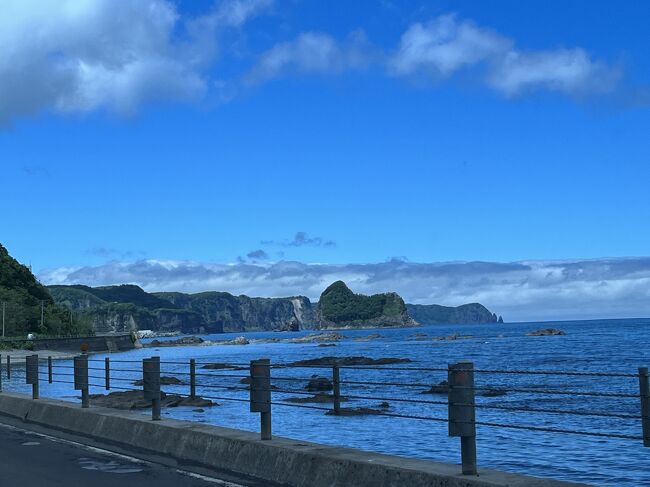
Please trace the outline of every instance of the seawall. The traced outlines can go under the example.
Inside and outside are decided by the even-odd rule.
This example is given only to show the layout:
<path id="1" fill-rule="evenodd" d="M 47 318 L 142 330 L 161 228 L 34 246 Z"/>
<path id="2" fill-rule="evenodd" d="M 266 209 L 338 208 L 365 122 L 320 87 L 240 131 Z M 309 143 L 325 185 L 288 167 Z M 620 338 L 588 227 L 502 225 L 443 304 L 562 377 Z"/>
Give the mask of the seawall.
<path id="1" fill-rule="evenodd" d="M 460 466 L 379 454 L 276 437 L 268 441 L 260 441 L 259 434 L 204 424 L 167 419 L 155 423 L 142 414 L 95 407 L 82 410 L 78 404 L 48 399 L 34 400 L 18 394 L 0 393 L 0 414 L 43 426 L 83 436 L 123 447 L 161 454 L 183 461 L 207 467 L 233 471 L 263 480 L 281 483 L 294 487 L 304 486 L 325 487 L 357 487 L 362 486 L 385 487 L 574 487 L 586 485 L 538 478 L 480 468 L 480 477 L 460 476 Z"/>
<path id="2" fill-rule="evenodd" d="M 117 334 L 115 335 L 104 335 L 85 337 L 45 338 L 35 338 L 31 340 L 20 340 L 23 342 L 30 343 L 33 351 L 46 350 L 72 352 L 80 352 L 83 345 L 89 352 L 121 351 L 132 350 L 140 343 L 133 339 L 132 334 Z M 13 340 L 14 342 L 19 340 Z"/>

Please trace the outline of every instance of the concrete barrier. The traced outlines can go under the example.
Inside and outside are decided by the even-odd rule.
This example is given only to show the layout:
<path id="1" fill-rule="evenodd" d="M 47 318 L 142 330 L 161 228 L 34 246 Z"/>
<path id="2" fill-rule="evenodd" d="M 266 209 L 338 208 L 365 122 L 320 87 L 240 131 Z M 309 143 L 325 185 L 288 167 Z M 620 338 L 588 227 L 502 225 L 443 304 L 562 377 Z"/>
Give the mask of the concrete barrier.
<path id="1" fill-rule="evenodd" d="M 283 483 L 289 486 L 340 487 L 370 486 L 375 487 L 563 487 L 587 485 L 538 478 L 483 469 L 474 477 L 460 475 L 460 466 L 379 454 L 346 448 L 333 447 L 276 437 L 272 440 L 261 441 L 258 434 L 204 424 L 168 419 L 153 423 L 146 415 L 103 408 L 81 409 L 79 405 L 57 400 L 32 400 L 23 395 L 0 393 L 0 414 L 20 419 L 26 422 L 84 436 L 107 443 L 169 456 L 183 462 L 235 472 L 268 481 Z"/>

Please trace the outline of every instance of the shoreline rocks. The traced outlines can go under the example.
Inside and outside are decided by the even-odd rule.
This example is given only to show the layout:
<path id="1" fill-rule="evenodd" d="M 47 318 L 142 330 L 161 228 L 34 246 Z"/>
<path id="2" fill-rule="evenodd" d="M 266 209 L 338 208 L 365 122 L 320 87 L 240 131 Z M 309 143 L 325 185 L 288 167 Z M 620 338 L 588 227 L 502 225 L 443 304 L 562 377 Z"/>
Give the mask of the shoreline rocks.
<path id="1" fill-rule="evenodd" d="M 156 340 L 156 339 L 149 343 L 143 345 L 144 348 L 149 348 L 170 347 L 177 346 L 200 345 L 206 342 L 202 338 L 194 336 L 190 336 L 172 340 Z"/>

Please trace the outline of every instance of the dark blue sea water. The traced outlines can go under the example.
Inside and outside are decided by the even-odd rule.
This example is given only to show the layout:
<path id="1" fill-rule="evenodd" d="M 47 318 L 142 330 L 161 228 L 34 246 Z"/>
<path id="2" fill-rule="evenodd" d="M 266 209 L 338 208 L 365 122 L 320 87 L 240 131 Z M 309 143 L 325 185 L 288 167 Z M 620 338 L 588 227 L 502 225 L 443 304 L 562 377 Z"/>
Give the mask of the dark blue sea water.
<path id="1" fill-rule="evenodd" d="M 402 329 L 340 331 L 346 337 L 334 347 L 319 347 L 315 344 L 261 343 L 146 349 L 112 355 L 113 368 L 138 369 L 140 364 L 118 363 L 117 360 L 139 360 L 145 356 L 159 355 L 162 361 L 179 362 L 162 366 L 163 375 L 188 372 L 187 360 L 193 356 L 199 363 L 199 383 L 225 388 L 197 388 L 201 395 L 247 399 L 248 393 L 234 376 L 247 375 L 247 371 L 209 371 L 200 369 L 200 363 L 213 362 L 247 363 L 250 359 L 269 357 L 274 364 L 328 355 L 409 358 L 414 361 L 404 367 L 446 368 L 447 364 L 463 360 L 472 360 L 477 369 L 637 373 L 639 366 L 650 366 L 650 319 L 569 322 L 439 326 Z M 617 439 L 479 426 L 477 436 L 479 466 L 606 486 L 633 486 L 650 485 L 650 448 L 643 448 L 641 440 Z M 447 437 L 447 423 L 382 416 L 340 417 L 326 415 L 320 410 L 277 405 L 273 407 L 274 435 L 400 455 L 456 463 L 460 460 L 459 439 Z M 476 373 L 477 386 L 504 388 L 532 389 L 540 393 L 509 392 L 504 397 L 477 397 L 478 404 L 514 407 L 555 409 L 640 415 L 639 398 L 599 397 L 549 394 L 545 391 L 566 391 L 638 394 L 638 380 L 634 378 Z M 433 384 L 446 378 L 446 373 L 379 369 L 375 370 L 342 369 L 341 380 L 360 384 L 343 384 L 341 394 L 388 398 L 390 413 L 445 418 L 448 412 L 444 405 L 402 403 L 393 399 L 445 400 L 445 396 L 421 395 L 424 387 L 376 386 L 367 382 L 388 382 L 408 384 Z M 512 411 L 480 408 L 477 412 L 477 421 L 641 436 L 640 420 Z M 258 432 L 258 415 L 249 412 L 247 403 L 220 399 L 219 406 L 195 413 L 191 408 L 166 409 L 164 415 Z M 273 377 L 299 377 L 300 382 L 276 381 L 277 386 L 302 390 L 311 374 L 328 375 L 331 370 L 295 369 L 273 369 Z M 205 336 L 210 340 L 222 340 L 242 335 L 252 340 L 269 338 L 282 339 L 302 336 L 310 332 L 294 333 L 246 333 Z M 41 384 L 41 395 L 76 400 L 76 395 L 69 384 Z M 524 333 L 543 327 L 555 327 L 565 331 L 567 336 L 529 337 Z M 8 389 L 28 391 L 22 372 L 17 370 Z M 350 401 L 342 406 L 376 406 L 380 399 Z M 442 341 L 432 339 L 455 333 L 469 335 L 473 338 Z M 139 378 L 138 372 L 113 372 L 124 379 Z M 91 382 L 102 384 L 103 371 L 95 370 Z M 185 386 L 165 386 L 167 392 L 187 392 Z M 382 337 L 369 341 L 357 341 L 378 332 Z M 297 395 L 276 393 L 273 401 Z M 58 368 L 59 373 L 69 373 L 71 369 Z M 128 380 L 120 383 L 125 387 L 131 387 Z M 70 361 L 60 361 L 60 365 L 70 365 Z M 103 392 L 100 387 L 90 392 Z"/>

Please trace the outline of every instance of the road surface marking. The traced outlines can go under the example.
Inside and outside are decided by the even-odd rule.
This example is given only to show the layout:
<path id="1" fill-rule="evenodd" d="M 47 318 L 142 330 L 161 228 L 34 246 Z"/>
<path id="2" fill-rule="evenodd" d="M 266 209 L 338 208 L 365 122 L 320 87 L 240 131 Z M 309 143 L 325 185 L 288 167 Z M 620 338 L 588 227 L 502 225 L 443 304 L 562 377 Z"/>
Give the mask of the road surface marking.
<path id="1" fill-rule="evenodd" d="M 27 430 L 10 425 L 0 423 L 0 428 L 16 431 L 46 439 L 53 442 L 71 445 L 84 450 L 124 460 L 133 463 L 144 465 L 156 465 L 171 469 L 174 468 L 166 465 L 144 460 L 138 458 L 91 446 L 71 440 L 64 439 L 37 432 Z M 185 470 L 176 468 L 175 471 L 180 474 L 193 478 L 225 487 L 245 487 L 243 485 L 204 475 L 199 474 Z M 89 459 L 80 459 L 84 461 Z M 27 442 L 30 443 L 37 443 L 35 442 Z"/>

